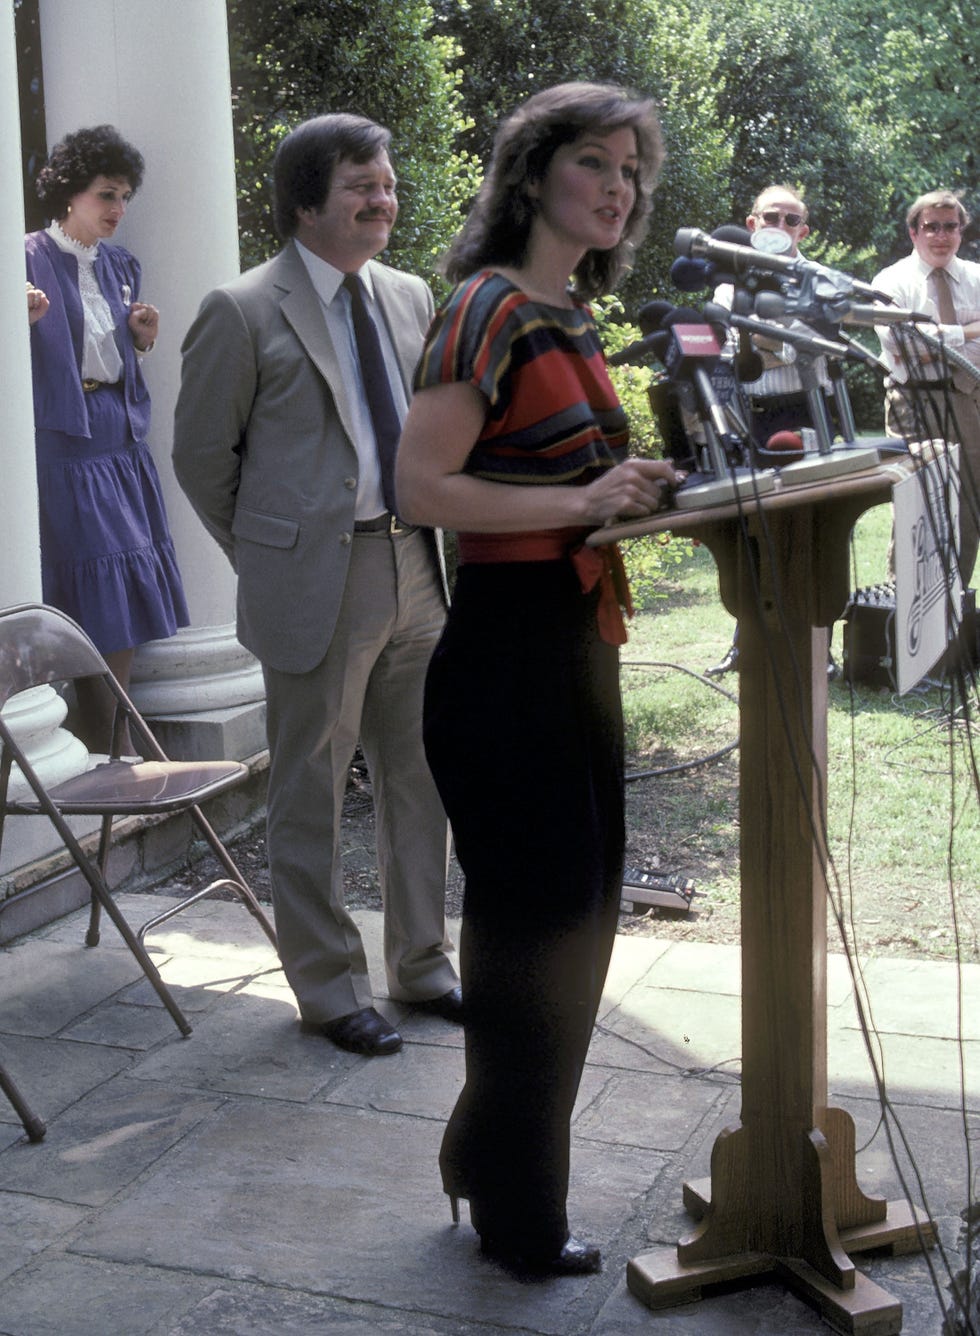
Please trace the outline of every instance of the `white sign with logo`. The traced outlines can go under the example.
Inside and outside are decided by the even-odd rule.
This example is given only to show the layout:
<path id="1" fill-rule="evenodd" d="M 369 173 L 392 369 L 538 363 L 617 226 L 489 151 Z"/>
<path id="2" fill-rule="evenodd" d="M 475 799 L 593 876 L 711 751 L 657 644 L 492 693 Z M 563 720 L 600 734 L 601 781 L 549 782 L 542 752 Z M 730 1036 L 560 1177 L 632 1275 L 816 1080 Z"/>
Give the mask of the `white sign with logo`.
<path id="1" fill-rule="evenodd" d="M 929 462 L 894 487 L 896 616 L 895 629 L 896 685 L 900 694 L 909 691 L 930 671 L 957 635 L 961 616 L 961 580 L 955 554 L 959 525 L 959 446 L 952 445 L 935 454 Z"/>

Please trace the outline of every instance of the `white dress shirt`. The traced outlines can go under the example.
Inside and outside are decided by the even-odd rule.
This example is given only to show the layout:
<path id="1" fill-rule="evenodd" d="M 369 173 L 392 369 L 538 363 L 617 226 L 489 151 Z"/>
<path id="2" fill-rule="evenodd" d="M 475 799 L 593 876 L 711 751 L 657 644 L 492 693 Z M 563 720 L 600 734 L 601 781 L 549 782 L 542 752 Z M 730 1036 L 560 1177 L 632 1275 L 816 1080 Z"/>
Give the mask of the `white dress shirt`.
<path id="1" fill-rule="evenodd" d="M 898 307 L 932 315 L 937 318 L 937 326 L 926 326 L 926 332 L 935 335 L 940 334 L 949 347 L 955 349 L 980 369 L 980 339 L 965 340 L 963 325 L 980 319 L 980 265 L 954 256 L 946 267 L 953 304 L 959 324 L 938 326 L 938 313 L 930 276 L 934 267 L 914 252 L 882 271 L 873 280 L 873 286 L 891 296 Z M 905 383 L 909 378 L 909 369 L 899 356 L 893 326 L 877 326 L 876 330 L 893 383 Z M 915 365 L 911 373 L 914 380 L 936 379 L 944 373 L 935 360 Z"/>
<path id="2" fill-rule="evenodd" d="M 355 520 L 369 520 L 385 512 L 379 457 L 372 419 L 361 374 L 351 315 L 350 293 L 343 287 L 344 274 L 294 239 L 297 251 L 305 265 L 320 301 L 328 331 L 340 362 L 343 380 L 351 388 L 350 398 L 355 421 L 354 447 L 358 458 L 358 480 Z M 401 421 L 405 419 L 408 403 L 399 366 L 383 314 L 374 296 L 371 265 L 369 261 L 358 273 L 366 290 L 366 299 L 378 331 L 395 407 Z"/>

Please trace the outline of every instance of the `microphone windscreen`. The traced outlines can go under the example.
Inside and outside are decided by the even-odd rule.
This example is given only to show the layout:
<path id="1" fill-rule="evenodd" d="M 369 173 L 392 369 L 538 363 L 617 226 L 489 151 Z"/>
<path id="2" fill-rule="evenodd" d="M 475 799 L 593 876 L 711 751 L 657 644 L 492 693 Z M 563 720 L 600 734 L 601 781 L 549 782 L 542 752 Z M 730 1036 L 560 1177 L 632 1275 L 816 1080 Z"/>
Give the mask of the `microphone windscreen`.
<path id="1" fill-rule="evenodd" d="M 643 334 L 647 335 L 660 329 L 666 316 L 674 310 L 674 304 L 666 300 L 658 299 L 647 302 L 640 309 L 637 316 L 637 323 Z"/>
<path id="2" fill-rule="evenodd" d="M 706 260 L 684 257 L 678 257 L 671 266 L 670 277 L 675 287 L 682 291 L 697 291 L 714 286 L 714 266 Z"/>
<path id="3" fill-rule="evenodd" d="M 753 307 L 754 313 L 762 320 L 778 320 L 785 314 L 786 304 L 785 299 L 778 293 L 767 291 L 760 291 L 754 296 Z"/>
<path id="4" fill-rule="evenodd" d="M 765 369 L 764 363 L 761 355 L 750 346 L 745 350 L 740 350 L 734 359 L 733 365 L 737 379 L 742 383 L 751 384 L 760 379 Z"/>
<path id="5" fill-rule="evenodd" d="M 704 316 L 693 308 L 675 307 L 665 318 L 662 323 L 664 328 L 670 328 L 677 324 L 694 325 L 702 325 L 706 323 Z"/>
<path id="6" fill-rule="evenodd" d="M 727 307 L 715 302 L 706 302 L 702 309 L 702 316 L 712 327 L 723 340 L 727 336 L 731 313 Z"/>
<path id="7" fill-rule="evenodd" d="M 751 235 L 747 229 L 736 225 L 724 225 L 711 232 L 711 239 L 724 243 L 747 246 L 751 246 Z"/>
<path id="8" fill-rule="evenodd" d="M 653 354 L 662 361 L 667 347 L 670 340 L 670 334 L 669 330 L 660 330 L 651 335 L 646 336 L 644 342 L 648 344 Z"/>
<path id="9" fill-rule="evenodd" d="M 766 452 L 780 455 L 780 463 L 790 463 L 802 458 L 804 452 L 802 436 L 797 432 L 784 430 L 775 433 L 768 438 L 765 447 Z"/>

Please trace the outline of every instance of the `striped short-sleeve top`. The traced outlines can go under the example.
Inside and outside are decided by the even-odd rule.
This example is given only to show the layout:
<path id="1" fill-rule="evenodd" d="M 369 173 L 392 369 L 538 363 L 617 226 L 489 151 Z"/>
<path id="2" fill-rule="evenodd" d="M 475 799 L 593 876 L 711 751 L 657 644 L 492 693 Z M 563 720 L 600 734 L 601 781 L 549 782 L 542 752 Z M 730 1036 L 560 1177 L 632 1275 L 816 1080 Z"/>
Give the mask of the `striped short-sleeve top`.
<path id="1" fill-rule="evenodd" d="M 626 457 L 628 422 L 608 375 L 591 310 L 582 302 L 569 309 L 537 303 L 502 275 L 483 270 L 460 284 L 440 309 L 430 329 L 415 379 L 415 389 L 455 382 L 471 383 L 487 399 L 486 421 L 465 465 L 465 471 L 486 480 L 517 484 L 586 483 Z"/>

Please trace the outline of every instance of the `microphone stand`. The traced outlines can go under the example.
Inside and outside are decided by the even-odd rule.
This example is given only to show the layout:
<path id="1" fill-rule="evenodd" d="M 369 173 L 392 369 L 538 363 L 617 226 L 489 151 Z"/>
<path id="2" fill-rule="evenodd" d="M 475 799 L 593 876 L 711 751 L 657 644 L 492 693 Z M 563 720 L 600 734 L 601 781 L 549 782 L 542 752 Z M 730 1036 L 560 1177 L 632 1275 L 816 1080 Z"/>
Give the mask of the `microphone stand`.
<path id="1" fill-rule="evenodd" d="M 876 465 L 880 459 L 877 447 L 862 447 L 854 440 L 856 429 L 849 396 L 841 367 L 829 345 L 826 349 L 814 346 L 830 342 L 788 327 L 768 323 L 757 318 L 731 314 L 731 324 L 794 345 L 797 353 L 795 364 L 806 397 L 817 440 L 817 453 L 779 468 L 779 478 L 786 482 L 804 482 L 867 469 Z M 835 444 L 827 405 L 816 368 L 817 361 L 825 355 L 828 359 L 836 406 L 844 441 Z"/>
<path id="2" fill-rule="evenodd" d="M 682 510 L 721 505 L 739 498 L 753 497 L 771 491 L 775 485 L 776 473 L 774 469 L 757 470 L 729 463 L 725 446 L 730 445 L 741 448 L 742 443 L 731 431 L 731 421 L 717 396 L 708 371 L 702 366 L 696 364 L 689 367 L 687 375 L 680 383 L 693 389 L 694 404 L 689 407 L 696 415 L 704 434 L 704 449 L 712 476 L 694 475 L 674 493 L 673 502 L 675 508 Z"/>
<path id="3" fill-rule="evenodd" d="M 842 365 L 838 362 L 831 360 L 828 364 L 828 372 L 832 388 L 838 420 L 844 442 L 853 442 L 856 438 L 856 425 Z"/>

